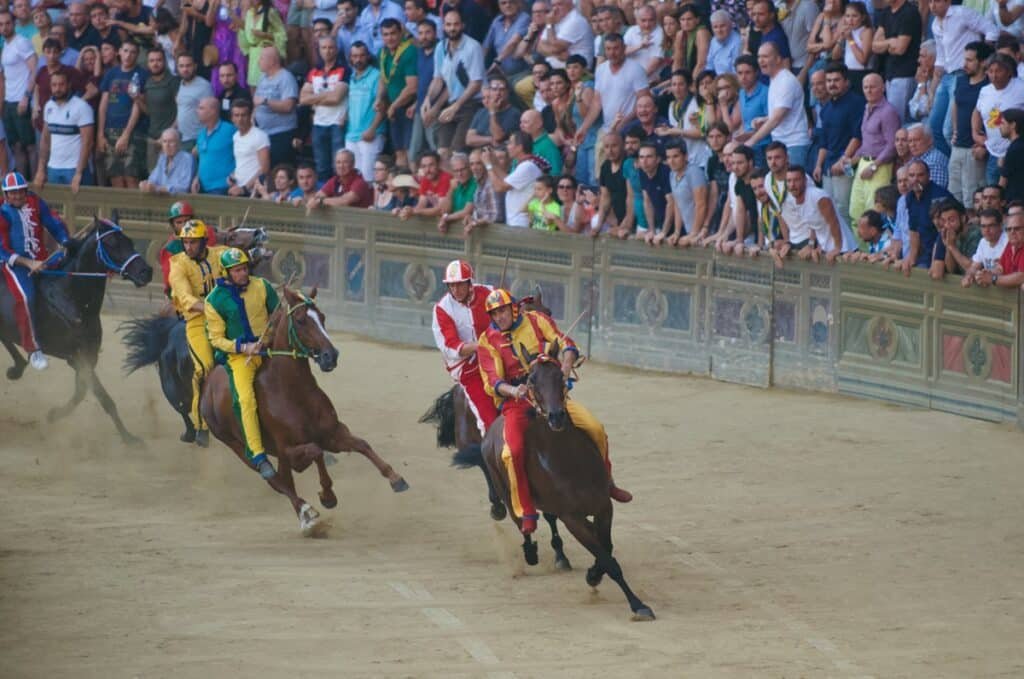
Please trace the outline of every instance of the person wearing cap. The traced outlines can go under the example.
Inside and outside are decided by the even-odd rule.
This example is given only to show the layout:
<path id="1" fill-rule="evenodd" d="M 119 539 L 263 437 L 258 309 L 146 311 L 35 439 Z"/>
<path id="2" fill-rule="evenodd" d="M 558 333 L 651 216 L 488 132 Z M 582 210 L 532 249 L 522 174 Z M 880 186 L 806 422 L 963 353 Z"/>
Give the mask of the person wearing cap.
<path id="1" fill-rule="evenodd" d="M 460 386 L 466 398 L 467 405 L 473 414 L 482 438 L 498 414 L 494 402 L 484 389 L 477 358 L 478 339 L 488 326 L 490 320 L 485 308 L 486 299 L 491 290 L 490 286 L 474 283 L 474 271 L 468 262 L 457 259 L 450 262 L 445 269 L 443 281 L 449 291 L 434 306 L 432 328 L 435 341 L 449 374 Z"/>
<path id="2" fill-rule="evenodd" d="M 168 222 L 170 235 L 167 242 L 159 253 L 159 259 L 164 285 L 165 294 L 170 297 L 169 277 L 170 273 L 170 261 L 173 256 L 183 252 L 184 248 L 180 239 L 179 234 L 184 224 L 195 217 L 192 206 L 187 201 L 177 201 L 170 206 L 168 214 Z M 216 234 L 214 229 L 207 228 L 207 245 L 216 245 Z"/>
<path id="3" fill-rule="evenodd" d="M 214 350 L 214 360 L 225 367 L 236 414 L 239 418 L 245 444 L 246 458 L 262 478 L 269 481 L 277 474 L 265 452 L 261 434 L 254 383 L 257 372 L 261 364 L 261 339 L 266 331 L 270 316 L 279 305 L 278 295 L 269 282 L 262 278 L 249 275 L 249 256 L 242 250 L 230 247 L 221 254 L 220 263 L 225 273 L 205 300 L 203 309 L 208 338 Z"/>
<path id="4" fill-rule="evenodd" d="M 531 496 L 525 468 L 525 432 L 530 421 L 532 406 L 528 398 L 529 359 L 524 352 L 534 356 L 543 353 L 546 344 L 557 341 L 561 349 L 559 359 L 567 381 L 579 358 L 579 351 L 572 339 L 560 331 L 552 318 L 540 312 L 521 310 L 518 302 L 506 289 L 493 289 L 486 299 L 485 308 L 491 321 L 478 339 L 477 355 L 485 391 L 492 397 L 497 408 L 504 417 L 502 461 L 506 466 L 513 512 L 521 518 L 521 532 L 527 535 L 535 531 L 538 515 Z M 633 499 L 630 493 L 616 486 L 612 479 L 607 436 L 602 424 L 584 407 L 575 400 L 566 399 L 566 408 L 572 423 L 593 439 L 604 461 L 609 474 L 609 496 L 619 502 L 628 502 Z"/>
<path id="5" fill-rule="evenodd" d="M 411 174 L 402 174 L 394 177 L 390 182 L 392 194 L 391 200 L 381 209 L 403 218 L 407 219 L 413 207 L 417 205 L 419 198 L 419 184 Z"/>
<path id="6" fill-rule="evenodd" d="M 29 190 L 24 176 L 17 172 L 10 172 L 3 178 L 2 187 L 5 202 L 0 207 L 0 270 L 14 300 L 14 319 L 19 332 L 21 345 L 29 354 L 30 365 L 39 371 L 48 367 L 48 361 L 42 352 L 35 333 L 35 275 L 46 266 L 49 255 L 45 240 L 45 232 L 49 233 L 60 246 L 67 248 L 74 245 L 65 225 L 51 210 L 42 198 Z"/>
<path id="7" fill-rule="evenodd" d="M 208 428 L 200 416 L 199 403 L 203 382 L 213 366 L 213 350 L 207 337 L 205 326 L 204 299 L 213 290 L 217 279 L 224 275 L 219 258 L 228 248 L 208 244 L 207 239 L 209 230 L 203 220 L 192 218 L 185 222 L 178 235 L 182 250 L 170 258 L 169 284 L 171 301 L 179 316 L 185 320 L 186 337 L 193 363 L 192 394 L 190 417 L 195 433 L 190 430 L 182 437 L 182 442 L 194 442 L 203 447 L 208 446 L 209 435 Z"/>

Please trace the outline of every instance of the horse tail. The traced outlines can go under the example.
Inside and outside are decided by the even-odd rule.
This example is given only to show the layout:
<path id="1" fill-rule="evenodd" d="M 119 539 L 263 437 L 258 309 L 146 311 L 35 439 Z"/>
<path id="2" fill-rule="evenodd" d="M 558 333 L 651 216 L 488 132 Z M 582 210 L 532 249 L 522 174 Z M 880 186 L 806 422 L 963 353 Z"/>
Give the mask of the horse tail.
<path id="1" fill-rule="evenodd" d="M 118 331 L 123 333 L 122 341 L 127 349 L 127 353 L 124 363 L 124 369 L 129 374 L 143 367 L 157 363 L 167 345 L 171 331 L 179 321 L 174 317 L 155 316 L 148 318 L 127 320 L 118 326 Z"/>
<path id="2" fill-rule="evenodd" d="M 456 445 L 456 433 L 455 392 L 456 386 L 440 395 L 419 420 L 420 423 L 436 423 L 437 431 L 437 448 L 450 448 Z"/>
<path id="3" fill-rule="evenodd" d="M 452 458 L 452 466 L 461 469 L 468 469 L 477 466 L 484 470 L 485 476 L 487 473 L 482 453 L 482 446 L 478 442 L 464 447 L 455 453 Z"/>

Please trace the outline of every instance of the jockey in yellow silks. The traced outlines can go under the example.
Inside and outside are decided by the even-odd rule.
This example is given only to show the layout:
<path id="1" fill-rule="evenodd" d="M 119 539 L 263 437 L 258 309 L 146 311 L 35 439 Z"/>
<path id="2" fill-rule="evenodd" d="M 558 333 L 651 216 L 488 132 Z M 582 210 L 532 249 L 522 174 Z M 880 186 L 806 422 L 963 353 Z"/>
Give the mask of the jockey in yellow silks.
<path id="1" fill-rule="evenodd" d="M 244 251 L 232 247 L 223 253 L 220 260 L 225 275 L 206 299 L 205 314 L 208 337 L 215 351 L 215 360 L 226 367 L 234 412 L 239 419 L 245 443 L 246 458 L 266 481 L 273 478 L 276 472 L 265 454 L 260 428 L 254 384 L 256 374 L 261 364 L 261 343 L 267 328 L 270 316 L 280 303 L 277 294 L 267 280 L 249 274 L 249 258 Z"/>
<path id="2" fill-rule="evenodd" d="M 530 367 L 522 348 L 531 355 L 542 354 L 544 344 L 558 340 L 562 348 L 560 357 L 564 372 L 568 374 L 579 355 L 576 345 L 570 338 L 559 331 L 553 319 L 538 311 L 521 311 L 517 302 L 505 289 L 495 289 L 488 295 L 485 307 L 491 318 L 491 324 L 479 337 L 477 354 L 485 389 L 494 399 L 504 419 L 502 460 L 506 467 L 513 512 L 522 518 L 521 529 L 525 535 L 535 531 L 538 516 L 530 493 L 525 468 L 525 432 L 530 420 L 527 381 Z M 607 437 L 603 425 L 583 406 L 574 400 L 566 399 L 566 410 L 574 425 L 586 432 L 596 444 L 611 476 Z M 633 498 L 628 492 L 616 487 L 612 480 L 609 487 L 610 496 L 620 502 L 628 502 Z"/>
<path id="3" fill-rule="evenodd" d="M 183 250 L 170 258 L 168 281 L 171 300 L 178 314 L 185 320 L 187 341 L 193 362 L 192 393 L 190 416 L 196 432 L 196 444 L 206 447 L 209 440 L 209 431 L 199 412 L 199 404 L 203 381 L 213 366 L 213 351 L 206 334 L 204 308 L 204 300 L 224 273 L 219 259 L 226 248 L 222 246 L 209 246 L 207 240 L 209 229 L 201 219 L 189 219 L 182 227 L 178 234 Z"/>

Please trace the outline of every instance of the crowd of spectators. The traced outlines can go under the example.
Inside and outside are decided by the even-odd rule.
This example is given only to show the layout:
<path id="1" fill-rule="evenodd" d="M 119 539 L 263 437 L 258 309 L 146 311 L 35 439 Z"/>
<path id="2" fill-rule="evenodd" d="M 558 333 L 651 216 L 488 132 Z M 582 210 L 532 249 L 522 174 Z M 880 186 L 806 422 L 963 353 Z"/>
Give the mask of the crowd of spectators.
<path id="1" fill-rule="evenodd" d="M 1024 283 L 1024 62 L 1024 0 L 920 1 L 700 0 L 691 4 L 621 0 L 599 5 L 590 0 L 236 0 L 107 0 L 88 5 L 57 0 L 16 0 L 0 10 L 3 92 L 1 171 L 14 167 L 43 184 L 107 185 L 156 193 L 207 193 L 271 201 L 311 211 L 327 206 L 351 206 L 435 221 L 441 231 L 474 229 L 489 223 L 618 239 L 634 238 L 659 247 L 711 247 L 727 255 L 873 262 L 961 277 L 964 285 L 1016 286 Z"/>

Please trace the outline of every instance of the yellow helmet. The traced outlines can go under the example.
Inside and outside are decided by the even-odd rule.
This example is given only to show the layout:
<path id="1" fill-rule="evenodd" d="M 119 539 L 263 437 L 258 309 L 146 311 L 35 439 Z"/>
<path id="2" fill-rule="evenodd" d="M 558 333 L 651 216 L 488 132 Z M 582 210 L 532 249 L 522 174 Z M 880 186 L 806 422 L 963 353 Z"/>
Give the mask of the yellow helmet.
<path id="1" fill-rule="evenodd" d="M 496 288 L 490 292 L 485 301 L 485 308 L 488 313 L 508 305 L 515 305 L 515 300 L 507 290 L 500 288 Z"/>
<path id="2" fill-rule="evenodd" d="M 184 239 L 201 239 L 205 240 L 207 237 L 207 226 L 201 219 L 190 219 L 182 226 L 179 234 L 179 238 Z"/>
<path id="3" fill-rule="evenodd" d="M 238 248 L 229 248 L 223 252 L 220 258 L 220 263 L 225 270 L 250 263 L 250 259 L 245 251 Z"/>

